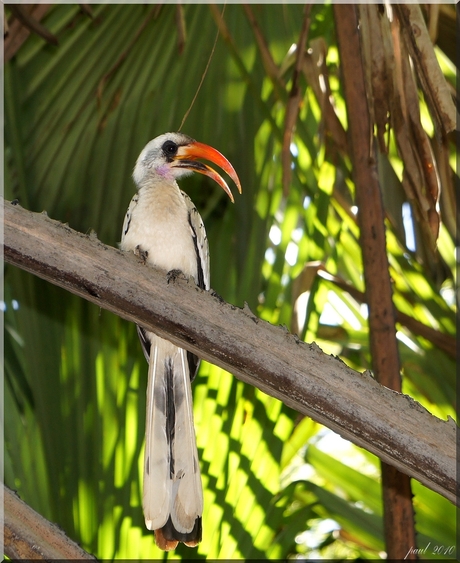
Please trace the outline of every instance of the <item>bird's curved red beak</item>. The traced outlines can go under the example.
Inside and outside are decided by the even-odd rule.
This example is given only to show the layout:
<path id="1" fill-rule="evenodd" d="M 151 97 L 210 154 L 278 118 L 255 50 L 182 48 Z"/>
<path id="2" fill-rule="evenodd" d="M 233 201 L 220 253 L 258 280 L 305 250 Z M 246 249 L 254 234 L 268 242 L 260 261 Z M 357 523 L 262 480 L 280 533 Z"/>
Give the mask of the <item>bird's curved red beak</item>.
<path id="1" fill-rule="evenodd" d="M 174 167 L 185 168 L 206 175 L 219 184 L 233 202 L 234 200 L 232 193 L 225 180 L 212 168 L 206 164 L 196 160 L 200 158 L 207 160 L 215 164 L 224 170 L 232 179 L 235 183 L 239 192 L 242 193 L 241 183 L 237 174 L 232 165 L 225 156 L 215 149 L 205 144 L 195 141 L 187 145 L 180 146 L 176 155 L 175 160 Z"/>

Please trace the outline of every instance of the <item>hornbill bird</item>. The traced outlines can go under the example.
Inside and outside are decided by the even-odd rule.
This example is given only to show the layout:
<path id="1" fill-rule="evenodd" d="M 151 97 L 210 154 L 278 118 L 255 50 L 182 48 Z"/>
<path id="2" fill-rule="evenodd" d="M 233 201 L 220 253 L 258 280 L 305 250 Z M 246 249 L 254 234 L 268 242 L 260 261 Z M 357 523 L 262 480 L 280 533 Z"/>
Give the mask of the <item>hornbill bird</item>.
<path id="1" fill-rule="evenodd" d="M 144 468 L 143 505 L 146 527 L 155 531 L 156 545 L 165 550 L 175 549 L 180 541 L 194 548 L 201 541 L 201 518 L 203 510 L 203 495 L 194 428 L 191 384 L 197 372 L 199 360 L 196 356 L 157 336 L 140 326 L 136 327 L 149 366 L 148 373 Z M 233 201 L 233 196 L 225 180 L 213 168 L 197 159 L 207 159 L 222 168 L 233 180 L 241 194 L 241 184 L 233 166 L 220 152 L 181 133 L 166 133 L 150 141 L 141 152 L 133 171 L 137 192 L 132 199 L 125 217 L 120 248 L 126 251 L 133 251 L 147 263 L 176 275 L 178 271 L 193 279 L 198 286 L 207 291 L 210 287 L 209 254 L 204 224 L 192 201 L 179 187 L 176 180 L 193 172 L 204 174 L 216 181 Z"/>

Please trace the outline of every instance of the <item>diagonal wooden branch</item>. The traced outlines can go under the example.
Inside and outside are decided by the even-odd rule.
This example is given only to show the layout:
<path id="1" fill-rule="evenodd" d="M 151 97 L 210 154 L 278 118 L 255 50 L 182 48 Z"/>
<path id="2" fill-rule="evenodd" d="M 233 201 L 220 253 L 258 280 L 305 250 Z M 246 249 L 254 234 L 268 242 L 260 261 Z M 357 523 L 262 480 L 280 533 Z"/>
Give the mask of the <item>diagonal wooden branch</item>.
<path id="1" fill-rule="evenodd" d="M 49 10 L 51 4 L 35 4 L 37 5 L 22 6 L 22 20 L 16 17 L 13 20 L 8 26 L 8 30 L 4 39 L 4 63 L 10 60 L 17 52 L 21 46 L 29 36 L 34 31 L 34 26 L 23 23 L 28 17 L 28 22 L 32 21 L 40 26 L 40 21 Z M 41 26 L 41 31 L 45 31 L 44 40 L 51 39 L 50 43 L 54 43 L 51 37 L 47 37 L 48 31 Z M 16 10 L 20 7 L 17 5 Z"/>
<path id="2" fill-rule="evenodd" d="M 232 372 L 238 378 L 281 400 L 287 405 L 327 426 L 345 438 L 366 449 L 454 502 L 456 498 L 456 459 L 455 454 L 456 426 L 454 422 L 437 419 L 411 398 L 381 386 L 367 373 L 356 372 L 334 357 L 326 355 L 314 344 L 306 344 L 282 327 L 276 327 L 259 319 L 246 307 L 242 310 L 224 302 L 217 296 L 200 290 L 193 284 L 180 279 L 168 283 L 165 273 L 141 264 L 133 254 L 127 254 L 103 244 L 94 236 L 82 235 L 42 214 L 29 212 L 6 201 L 4 207 L 4 260 L 37 275 L 131 321 L 136 322 L 207 360 Z"/>
<path id="3" fill-rule="evenodd" d="M 5 555 L 14 560 L 43 560 L 47 561 L 54 560 L 68 561 L 77 560 L 97 560 L 93 556 L 86 552 L 69 538 L 65 534 L 58 526 L 48 521 L 25 503 L 8 488 L 2 485 L 1 495 L 4 499 L 4 537 Z"/>

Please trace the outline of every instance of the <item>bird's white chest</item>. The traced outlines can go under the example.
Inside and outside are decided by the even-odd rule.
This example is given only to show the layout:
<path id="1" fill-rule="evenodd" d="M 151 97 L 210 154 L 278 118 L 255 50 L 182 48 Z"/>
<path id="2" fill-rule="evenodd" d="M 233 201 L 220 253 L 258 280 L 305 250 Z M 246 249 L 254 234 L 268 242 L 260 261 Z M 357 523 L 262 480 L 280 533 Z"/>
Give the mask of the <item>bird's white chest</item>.
<path id="1" fill-rule="evenodd" d="M 193 239 L 193 233 L 189 223 L 189 214 L 183 197 L 179 190 L 141 189 L 133 199 L 128 210 L 125 226 L 120 247 L 124 250 L 135 250 L 139 246 L 140 250 L 148 253 L 147 263 L 154 265 L 167 271 L 178 269 L 187 275 L 197 276 L 197 257 Z"/>

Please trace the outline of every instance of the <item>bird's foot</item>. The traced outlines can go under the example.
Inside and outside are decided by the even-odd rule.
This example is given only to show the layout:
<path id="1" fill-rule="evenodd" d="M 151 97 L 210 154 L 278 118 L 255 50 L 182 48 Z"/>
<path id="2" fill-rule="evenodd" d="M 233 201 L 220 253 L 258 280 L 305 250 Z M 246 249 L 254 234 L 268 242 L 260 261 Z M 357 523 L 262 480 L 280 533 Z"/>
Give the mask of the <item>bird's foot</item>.
<path id="1" fill-rule="evenodd" d="M 220 303 L 225 303 L 225 301 L 216 291 L 212 290 L 210 292 L 213 297 L 217 298 Z"/>
<path id="2" fill-rule="evenodd" d="M 148 251 L 143 250 L 140 246 L 141 245 L 137 245 L 135 249 L 134 248 L 134 253 L 139 259 L 143 264 L 145 264 L 147 260 L 148 256 Z"/>
<path id="3" fill-rule="evenodd" d="M 173 269 L 167 273 L 167 282 L 168 284 L 172 282 L 173 284 L 177 279 L 181 279 L 187 281 L 188 281 L 188 277 L 179 269 Z"/>

